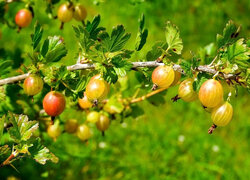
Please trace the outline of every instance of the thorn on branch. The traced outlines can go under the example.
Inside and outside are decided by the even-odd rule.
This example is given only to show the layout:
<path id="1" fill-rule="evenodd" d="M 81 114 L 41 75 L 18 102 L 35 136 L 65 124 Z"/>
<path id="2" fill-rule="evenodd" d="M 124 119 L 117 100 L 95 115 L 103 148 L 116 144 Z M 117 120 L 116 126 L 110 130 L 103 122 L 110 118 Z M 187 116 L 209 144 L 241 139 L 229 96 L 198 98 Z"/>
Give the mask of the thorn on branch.
<path id="1" fill-rule="evenodd" d="M 176 102 L 180 99 L 181 99 L 178 95 L 178 94 L 172 98 L 170 99 L 174 102 Z"/>
<path id="2" fill-rule="evenodd" d="M 215 130 L 217 126 L 214 124 L 208 129 L 208 134 L 212 134 L 214 130 Z"/>

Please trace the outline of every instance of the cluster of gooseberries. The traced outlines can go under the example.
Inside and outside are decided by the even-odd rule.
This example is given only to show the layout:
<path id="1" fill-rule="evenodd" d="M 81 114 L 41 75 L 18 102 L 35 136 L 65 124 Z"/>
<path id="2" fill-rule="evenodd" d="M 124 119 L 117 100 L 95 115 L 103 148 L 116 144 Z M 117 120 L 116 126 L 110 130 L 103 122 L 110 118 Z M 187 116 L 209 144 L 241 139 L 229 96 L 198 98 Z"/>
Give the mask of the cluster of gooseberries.
<path id="1" fill-rule="evenodd" d="M 71 1 L 70 3 L 65 3 L 59 6 L 57 13 L 57 18 L 61 21 L 61 25 L 60 27 L 62 30 L 64 23 L 71 21 L 72 19 L 73 18 L 78 21 L 82 21 L 84 24 L 84 21 L 87 15 L 87 12 L 85 8 L 82 4 L 78 4 L 74 5 Z M 23 28 L 27 27 L 31 24 L 33 16 L 33 13 L 28 9 L 25 8 L 18 11 L 15 17 L 15 22 L 18 27 L 18 32 Z"/>
<path id="2" fill-rule="evenodd" d="M 47 129 L 48 135 L 54 139 L 55 139 L 61 134 L 61 130 L 58 123 L 53 123 L 55 117 L 60 115 L 64 110 L 66 105 L 66 101 L 64 95 L 56 91 L 51 91 L 46 94 L 43 100 L 43 107 L 45 111 L 52 119 L 52 123 Z M 92 77 L 89 82 L 84 93 L 84 97 L 78 100 L 79 106 L 83 109 L 88 109 L 92 107 L 97 105 L 97 103 L 104 99 L 108 94 L 110 86 L 99 74 Z M 91 132 L 87 124 L 83 124 L 79 125 L 78 124 L 77 120 L 70 119 L 65 124 L 65 131 L 71 133 L 75 133 L 83 141 L 88 140 L 91 136 Z M 23 87 L 24 91 L 27 95 L 32 96 L 37 94 L 42 91 L 43 87 L 43 80 L 37 75 L 29 75 L 24 81 Z M 86 123 L 95 123 L 98 130 L 104 135 L 104 131 L 108 129 L 110 122 L 109 117 L 103 113 L 102 113 L 96 111 L 92 111 L 88 113 Z"/>
<path id="3" fill-rule="evenodd" d="M 80 4 L 76 4 L 75 6 L 72 2 L 68 3 L 61 4 L 57 12 L 57 17 L 61 22 L 61 24 L 60 29 L 64 29 L 63 28 L 64 23 L 71 21 L 72 19 L 73 18 L 78 21 L 82 21 L 84 24 L 84 21 L 87 15 L 87 12 L 84 6 Z"/>
<path id="4" fill-rule="evenodd" d="M 231 121 L 233 114 L 233 107 L 228 101 L 224 101 L 224 95 L 223 88 L 220 82 L 214 79 L 210 79 L 204 82 L 200 88 L 198 95 L 193 89 L 193 85 L 194 79 L 188 78 L 180 83 L 178 91 L 178 96 L 174 98 L 175 100 L 180 99 L 184 100 L 186 102 L 190 102 L 194 101 L 198 98 L 203 106 L 206 110 L 211 112 L 211 118 L 213 122 L 213 126 L 209 129 L 208 133 L 212 133 L 214 129 L 218 126 L 225 126 Z M 160 88 L 167 88 L 176 84 L 180 80 L 181 74 L 173 70 L 172 66 L 159 66 L 152 72 L 152 80 L 154 84 L 152 89 L 154 90 L 159 87 Z"/>

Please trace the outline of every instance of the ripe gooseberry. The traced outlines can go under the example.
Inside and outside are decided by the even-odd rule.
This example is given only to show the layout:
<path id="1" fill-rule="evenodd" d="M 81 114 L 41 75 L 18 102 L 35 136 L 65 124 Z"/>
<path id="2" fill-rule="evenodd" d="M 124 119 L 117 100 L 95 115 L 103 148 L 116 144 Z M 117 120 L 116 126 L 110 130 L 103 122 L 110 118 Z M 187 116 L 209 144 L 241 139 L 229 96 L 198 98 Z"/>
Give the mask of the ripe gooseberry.
<path id="1" fill-rule="evenodd" d="M 101 74 L 98 74 L 96 75 L 92 77 L 91 77 L 90 81 L 95 80 L 93 79 L 98 79 L 104 81 L 107 87 L 107 89 L 106 93 L 108 94 L 110 90 L 110 84 L 101 77 Z M 105 94 L 105 96 L 106 96 L 106 95 Z"/>
<path id="2" fill-rule="evenodd" d="M 73 15 L 73 9 L 72 5 L 65 3 L 61 5 L 58 10 L 57 15 L 58 19 L 62 22 L 64 23 L 68 22 L 72 19 Z"/>
<path id="3" fill-rule="evenodd" d="M 175 86 L 179 81 L 181 77 L 181 73 L 177 71 L 173 71 L 175 72 L 174 79 L 174 80 L 171 85 L 171 86 Z"/>
<path id="4" fill-rule="evenodd" d="M 74 14 L 73 15 L 74 19 L 76 19 L 78 21 L 82 21 L 86 18 L 87 14 L 87 12 L 84 6 L 80 4 L 77 4 L 74 8 Z"/>
<path id="5" fill-rule="evenodd" d="M 20 9 L 22 10 L 19 10 L 15 17 L 15 21 L 17 25 L 21 28 L 23 28 L 29 26 L 32 20 L 32 14 L 29 10 L 25 9 Z"/>
<path id="6" fill-rule="evenodd" d="M 78 125 L 77 134 L 78 138 L 83 141 L 84 141 L 88 140 L 91 136 L 91 132 L 88 126 L 84 124 L 83 124 L 79 126 Z"/>
<path id="7" fill-rule="evenodd" d="M 35 75 L 31 75 L 29 76 L 24 80 L 24 84 L 23 86 L 24 90 L 27 95 L 31 95 L 32 96 L 38 94 L 43 89 L 43 85 L 44 85 L 43 81 L 39 76 Z"/>
<path id="8" fill-rule="evenodd" d="M 211 79 L 206 81 L 202 84 L 202 85 L 199 91 L 199 98 L 201 103 L 206 107 L 211 108 L 215 107 L 219 105 L 223 102 L 223 89 L 221 84 L 217 80 Z"/>
<path id="9" fill-rule="evenodd" d="M 99 112 L 95 111 L 90 111 L 92 112 L 88 113 L 87 118 L 87 122 L 94 123 L 95 123 L 99 120 L 100 116 Z"/>
<path id="10" fill-rule="evenodd" d="M 97 129 L 101 131 L 104 136 L 104 131 L 108 129 L 110 124 L 110 122 L 109 117 L 103 114 L 101 114 L 99 119 L 96 123 L 96 125 Z"/>
<path id="11" fill-rule="evenodd" d="M 181 82 L 181 83 L 178 90 L 178 96 L 183 100 L 186 102 L 191 102 L 197 99 L 197 95 L 193 88 L 193 79 L 189 78 L 185 80 Z"/>
<path id="12" fill-rule="evenodd" d="M 175 73 L 172 67 L 170 66 L 157 66 L 159 67 L 155 68 L 152 74 L 152 81 L 154 84 L 152 90 L 154 90 L 158 87 L 163 88 L 167 88 L 173 83 L 174 79 Z"/>
<path id="13" fill-rule="evenodd" d="M 54 117 L 59 115 L 64 111 L 66 102 L 64 95 L 60 93 L 55 91 L 50 91 L 52 92 L 47 93 L 43 100 L 43 107 L 46 113 L 50 116 Z"/>
<path id="14" fill-rule="evenodd" d="M 92 81 L 91 79 L 86 88 L 86 95 L 88 99 L 89 99 L 92 103 L 93 101 L 95 106 L 98 102 L 99 101 L 105 98 L 107 95 L 109 91 L 109 89 L 107 85 L 107 82 L 104 80 L 97 79 L 93 79 Z"/>
<path id="15" fill-rule="evenodd" d="M 48 126 L 47 131 L 48 135 L 55 140 L 59 135 L 60 137 L 61 131 L 59 124 L 60 123 L 56 123 L 52 125 L 50 125 Z"/>
<path id="16" fill-rule="evenodd" d="M 83 98 L 79 98 L 78 101 L 79 106 L 83 109 L 87 109 L 92 107 L 92 104 L 88 99 L 85 92 L 84 93 L 84 97 Z"/>
<path id="17" fill-rule="evenodd" d="M 76 132 L 76 131 L 78 127 L 78 121 L 75 119 L 70 119 L 66 121 L 64 127 L 65 131 L 69 133 L 73 133 Z"/>
<path id="18" fill-rule="evenodd" d="M 231 121 L 233 114 L 233 109 L 232 105 L 228 102 L 226 102 L 221 105 L 217 107 L 212 110 L 211 117 L 213 121 L 213 123 L 217 126 L 225 126 Z"/>

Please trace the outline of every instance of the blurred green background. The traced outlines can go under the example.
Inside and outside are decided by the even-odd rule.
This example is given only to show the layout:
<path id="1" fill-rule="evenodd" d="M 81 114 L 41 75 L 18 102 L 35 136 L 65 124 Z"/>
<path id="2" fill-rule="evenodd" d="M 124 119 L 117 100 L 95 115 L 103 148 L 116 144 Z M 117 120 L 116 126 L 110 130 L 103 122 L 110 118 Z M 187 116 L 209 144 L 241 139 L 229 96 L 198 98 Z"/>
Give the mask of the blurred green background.
<path id="1" fill-rule="evenodd" d="M 171 179 L 250 179 L 250 159 L 249 155 L 250 149 L 249 143 L 250 127 L 249 94 L 241 88 L 237 98 L 233 98 L 234 116 L 232 121 L 226 128 L 217 128 L 213 135 L 207 135 L 207 129 L 211 126 L 210 114 L 204 111 L 199 102 L 187 103 L 180 101 L 172 103 L 170 99 L 177 94 L 177 86 L 163 93 L 165 103 L 160 96 L 155 96 L 138 104 L 136 113 L 144 111 L 141 116 L 127 118 L 122 124 L 117 120 L 113 121 L 104 138 L 93 127 L 94 135 L 87 145 L 73 135 L 64 133 L 54 142 L 43 132 L 44 142 L 53 153 L 60 158 L 58 165 L 50 162 L 43 166 L 29 159 L 24 159 L 14 163 L 19 173 L 11 167 L 0 168 L 0 179 L 5 179 L 10 176 L 14 176 L 20 179 L 54 179 L 97 179 L 104 180 L 123 179 L 127 180 L 144 179 L 148 180 Z M 250 8 L 249 0 L 194 0 L 190 1 L 184 0 L 86 0 L 80 2 L 87 8 L 88 14 L 87 20 L 91 20 L 95 15 L 100 14 L 102 19 L 101 25 L 111 31 L 112 27 L 118 24 L 124 24 L 127 31 L 133 34 L 127 45 L 128 48 L 133 49 L 138 27 L 138 19 L 143 12 L 146 18 L 146 26 L 149 30 L 149 36 L 146 45 L 140 53 L 136 54 L 133 59 L 144 59 L 146 53 L 156 41 L 164 39 L 164 23 L 169 20 L 179 27 L 184 46 L 183 57 L 190 57 L 190 50 L 195 52 L 200 48 L 214 41 L 217 33 L 222 33 L 223 28 L 230 18 L 242 27 L 241 36 L 248 37 L 250 30 L 249 16 Z M 35 1 L 34 11 L 36 16 L 31 25 L 37 20 L 44 26 L 44 37 L 51 35 L 60 35 L 64 38 L 69 54 L 61 61 L 66 65 L 75 64 L 78 47 L 72 26 L 78 24 L 75 20 L 65 24 L 63 32 L 59 30 L 60 22 L 57 20 L 49 19 L 45 12 L 46 1 Z M 34 31 L 32 26 L 22 30 L 20 34 L 4 25 L 0 24 L 2 35 L 0 42 L 0 47 L 8 50 L 13 53 L 17 53 L 17 47 L 22 51 L 21 55 L 26 64 L 30 64 L 26 53 L 31 50 L 30 34 Z M 68 108 L 60 117 L 63 123 L 70 118 L 76 118 L 81 122 L 85 122 L 85 113 L 75 109 Z M 126 93 L 132 96 L 136 85 L 140 83 L 135 77 L 135 72 L 130 72 L 129 77 L 129 86 Z M 9 11 L 6 17 L 14 20 L 14 15 L 19 9 L 24 7 L 24 3 L 11 3 L 9 7 Z M 145 94 L 149 89 L 139 91 L 140 95 Z M 55 9 L 59 6 L 61 2 L 54 7 Z"/>

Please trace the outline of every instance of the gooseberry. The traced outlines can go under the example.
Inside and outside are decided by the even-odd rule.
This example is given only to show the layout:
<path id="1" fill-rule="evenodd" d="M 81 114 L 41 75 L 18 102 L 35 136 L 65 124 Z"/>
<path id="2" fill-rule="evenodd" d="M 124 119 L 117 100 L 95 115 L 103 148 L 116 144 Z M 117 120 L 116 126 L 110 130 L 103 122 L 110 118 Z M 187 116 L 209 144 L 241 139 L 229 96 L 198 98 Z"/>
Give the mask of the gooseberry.
<path id="1" fill-rule="evenodd" d="M 174 79 L 174 80 L 171 85 L 171 86 L 175 86 L 179 81 L 181 77 L 181 73 L 177 71 L 173 71 L 175 72 Z"/>
<path id="2" fill-rule="evenodd" d="M 76 132 L 76 131 L 78 127 L 78 121 L 75 119 L 70 119 L 66 121 L 64 127 L 65 131 L 69 133 L 73 133 Z"/>
<path id="3" fill-rule="evenodd" d="M 84 93 L 84 97 L 83 98 L 79 98 L 78 101 L 79 106 L 83 109 L 87 109 L 92 107 L 92 104 L 88 99 L 85 92 Z"/>
<path id="4" fill-rule="evenodd" d="M 107 96 L 109 89 L 108 91 L 108 87 L 106 81 L 98 79 L 94 79 L 92 80 L 88 83 L 88 84 L 86 88 L 86 95 L 89 100 L 95 104 L 99 101 L 103 99 Z"/>
<path id="5" fill-rule="evenodd" d="M 60 137 L 61 131 L 60 127 L 58 123 L 54 123 L 56 124 L 50 125 L 48 126 L 47 131 L 48 134 L 51 138 L 56 139 L 59 135 Z"/>
<path id="6" fill-rule="evenodd" d="M 211 79 L 206 81 L 202 84 L 202 85 L 199 91 L 199 98 L 201 103 L 206 107 L 211 108 L 215 107 L 219 105 L 223 102 L 223 89 L 221 84 L 217 80 Z"/>
<path id="7" fill-rule="evenodd" d="M 217 126 L 225 126 L 231 121 L 233 114 L 233 109 L 232 105 L 228 102 L 227 101 L 221 105 L 217 107 L 212 110 L 211 117 L 213 121 L 213 123 Z"/>
<path id="8" fill-rule="evenodd" d="M 58 10 L 57 15 L 58 19 L 62 22 L 64 23 L 68 22 L 72 19 L 73 15 L 73 7 L 66 3 L 65 3 L 61 5 Z"/>
<path id="9" fill-rule="evenodd" d="M 15 17 L 15 21 L 17 25 L 21 28 L 23 28 L 29 26 L 32 20 L 32 13 L 27 9 L 22 9 L 20 10 L 19 10 Z"/>
<path id="10" fill-rule="evenodd" d="M 190 102 L 195 100 L 196 98 L 197 100 L 197 95 L 193 88 L 193 79 L 189 78 L 185 80 L 181 82 L 181 83 L 178 90 L 178 96 L 183 100 L 186 102 Z"/>
<path id="11" fill-rule="evenodd" d="M 38 94 L 43 89 L 43 85 L 44 85 L 43 81 L 39 76 L 35 75 L 31 75 L 29 76 L 24 80 L 24 84 L 23 86 L 24 90 L 27 95 L 31 95 L 32 96 Z"/>
<path id="12" fill-rule="evenodd" d="M 95 123 L 99 120 L 100 116 L 99 112 L 96 111 L 92 111 L 88 113 L 87 118 L 87 122 L 94 123 Z"/>
<path id="13" fill-rule="evenodd" d="M 86 18 L 87 14 L 87 12 L 84 6 L 80 4 L 77 4 L 74 8 L 74 14 L 73 15 L 74 19 L 76 19 L 78 21 L 82 21 Z"/>
<path id="14" fill-rule="evenodd" d="M 97 129 L 101 131 L 103 134 L 104 132 L 104 131 L 108 129 L 110 124 L 110 122 L 109 117 L 103 114 L 101 114 L 99 119 L 96 123 L 96 125 Z"/>
<path id="15" fill-rule="evenodd" d="M 151 89 L 155 90 L 157 87 L 162 88 L 166 88 L 168 87 L 173 83 L 174 79 L 175 73 L 172 67 L 170 66 L 157 66 L 159 67 L 155 68 L 152 74 L 152 81 L 154 84 L 153 88 Z"/>
<path id="16" fill-rule="evenodd" d="M 84 141 L 88 140 L 91 136 L 91 132 L 88 126 L 84 124 L 83 124 L 79 126 L 78 125 L 77 134 L 78 138 L 83 141 Z"/>
<path id="17" fill-rule="evenodd" d="M 54 117 L 59 115 L 63 112 L 65 108 L 66 102 L 64 95 L 60 93 L 55 91 L 50 91 L 52 92 L 47 93 L 43 100 L 43 107 L 46 113 L 50 116 Z"/>

